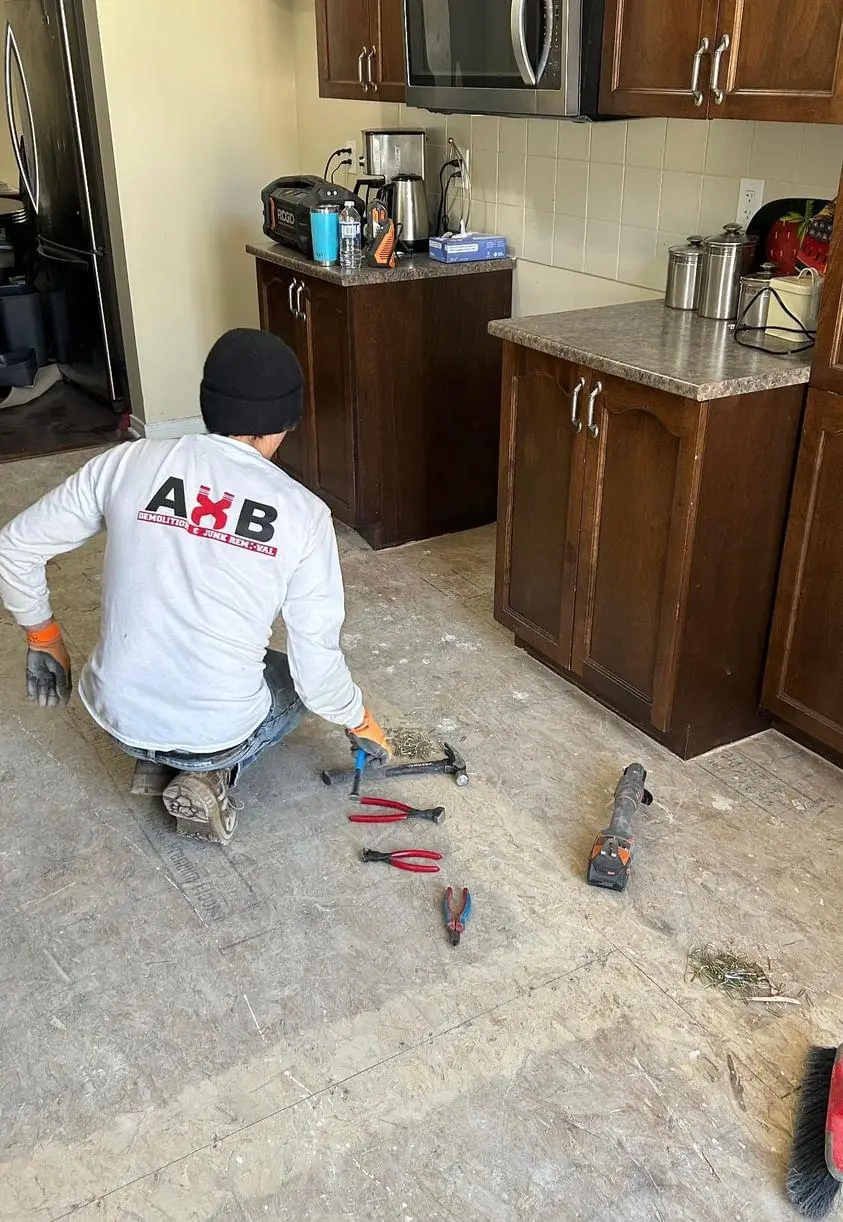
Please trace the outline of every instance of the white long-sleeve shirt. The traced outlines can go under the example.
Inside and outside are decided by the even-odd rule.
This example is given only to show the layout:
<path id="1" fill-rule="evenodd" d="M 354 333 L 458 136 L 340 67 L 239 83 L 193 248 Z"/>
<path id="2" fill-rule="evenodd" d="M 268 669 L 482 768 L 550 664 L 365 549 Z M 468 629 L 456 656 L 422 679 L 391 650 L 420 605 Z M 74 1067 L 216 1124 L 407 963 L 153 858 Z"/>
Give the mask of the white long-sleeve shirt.
<path id="1" fill-rule="evenodd" d="M 108 534 L 103 573 L 101 634 L 81 677 L 78 693 L 94 720 L 123 743 L 152 750 L 210 753 L 239 744 L 253 732 L 269 711 L 270 697 L 263 675 L 263 660 L 274 621 L 281 614 L 286 626 L 290 667 L 297 693 L 314 714 L 348 728 L 363 722 L 362 693 L 353 682 L 338 641 L 344 618 L 344 593 L 334 530 L 327 506 L 247 444 L 215 435 L 195 435 L 172 441 L 147 440 L 124 444 L 100 455 L 0 530 L 0 598 L 21 626 L 33 626 L 52 615 L 45 565 L 51 557 L 73 550 L 106 527 Z"/>

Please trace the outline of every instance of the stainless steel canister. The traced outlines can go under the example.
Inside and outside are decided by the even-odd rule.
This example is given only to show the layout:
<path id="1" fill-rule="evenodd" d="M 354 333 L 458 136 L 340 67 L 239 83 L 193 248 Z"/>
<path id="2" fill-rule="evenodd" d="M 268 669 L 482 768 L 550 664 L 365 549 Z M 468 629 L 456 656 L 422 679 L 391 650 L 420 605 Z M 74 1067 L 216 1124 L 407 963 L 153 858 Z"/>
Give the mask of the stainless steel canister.
<path id="1" fill-rule="evenodd" d="M 736 332 L 741 332 L 743 341 L 749 343 L 757 341 L 760 346 L 763 342 L 763 332 L 766 325 L 770 299 L 770 283 L 776 269 L 774 263 L 763 263 L 758 272 L 741 276 L 738 299 L 736 321 Z"/>
<path id="2" fill-rule="evenodd" d="M 737 302 L 741 275 L 749 272 L 754 256 L 758 240 L 756 236 L 745 234 L 739 224 L 734 223 L 725 225 L 722 233 L 705 238 L 703 245 L 703 257 L 697 311 L 703 317 L 722 320 L 735 318 L 737 311 Z"/>
<path id="3" fill-rule="evenodd" d="M 700 272 L 703 254 L 702 244 L 704 239 L 701 235 L 692 235 L 687 238 L 687 244 L 670 246 L 665 299 L 665 304 L 669 309 L 690 310 L 696 308 L 700 283 Z"/>

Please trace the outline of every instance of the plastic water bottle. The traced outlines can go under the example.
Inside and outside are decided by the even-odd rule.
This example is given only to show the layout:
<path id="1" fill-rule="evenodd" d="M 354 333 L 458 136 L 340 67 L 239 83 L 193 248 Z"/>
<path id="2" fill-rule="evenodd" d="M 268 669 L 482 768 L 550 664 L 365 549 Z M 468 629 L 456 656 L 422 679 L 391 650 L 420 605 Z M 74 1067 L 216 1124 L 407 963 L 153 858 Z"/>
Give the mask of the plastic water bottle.
<path id="1" fill-rule="evenodd" d="M 362 259 L 362 235 L 361 218 L 353 203 L 349 200 L 344 205 L 339 215 L 340 237 L 340 249 L 339 258 L 341 269 L 348 271 L 360 269 Z"/>

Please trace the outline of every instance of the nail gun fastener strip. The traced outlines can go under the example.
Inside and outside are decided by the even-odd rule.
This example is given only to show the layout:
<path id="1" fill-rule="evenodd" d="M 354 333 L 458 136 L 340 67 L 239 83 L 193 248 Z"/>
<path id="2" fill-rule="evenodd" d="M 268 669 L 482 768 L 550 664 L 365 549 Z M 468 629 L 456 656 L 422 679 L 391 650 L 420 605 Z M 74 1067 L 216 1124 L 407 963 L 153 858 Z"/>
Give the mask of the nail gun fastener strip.
<path id="1" fill-rule="evenodd" d="M 423 863 L 429 861 L 442 861 L 442 854 L 436 851 L 415 849 L 401 850 L 390 852 L 382 852 L 370 849 L 364 849 L 361 854 L 361 861 L 366 862 L 381 862 L 405 871 L 421 873 L 430 873 L 439 872 L 439 865 Z"/>
<path id="2" fill-rule="evenodd" d="M 374 797 L 364 797 L 359 800 L 360 806 L 367 806 L 380 809 L 382 813 L 371 815 L 351 813 L 347 816 L 350 822 L 375 824 L 396 822 L 408 819 L 419 819 L 426 820 L 438 825 L 444 821 L 445 811 L 443 807 L 424 809 L 414 808 L 402 802 Z"/>
<path id="3" fill-rule="evenodd" d="M 468 888 L 464 888 L 462 892 L 462 899 L 458 908 L 454 903 L 454 888 L 448 887 L 444 895 L 443 906 L 445 921 L 451 945 L 455 946 L 459 944 L 461 936 L 465 931 L 472 909 L 472 900 Z"/>

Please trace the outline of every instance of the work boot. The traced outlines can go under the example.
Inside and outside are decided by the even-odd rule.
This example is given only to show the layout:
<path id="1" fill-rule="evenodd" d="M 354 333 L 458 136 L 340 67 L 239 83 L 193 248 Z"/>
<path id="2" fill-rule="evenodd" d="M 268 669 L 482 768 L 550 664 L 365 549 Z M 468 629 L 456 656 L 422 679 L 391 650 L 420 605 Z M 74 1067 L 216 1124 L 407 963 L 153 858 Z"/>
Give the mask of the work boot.
<path id="1" fill-rule="evenodd" d="M 229 797 L 229 770 L 216 770 L 208 772 L 179 772 L 169 784 L 162 795 L 165 808 L 177 821 L 178 834 L 202 838 L 226 845 L 232 840 L 236 827 L 239 805 Z"/>

